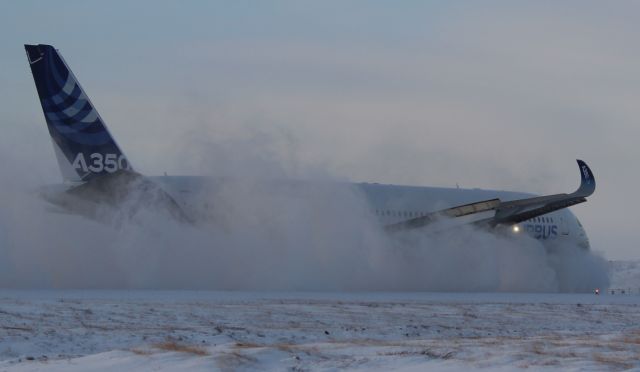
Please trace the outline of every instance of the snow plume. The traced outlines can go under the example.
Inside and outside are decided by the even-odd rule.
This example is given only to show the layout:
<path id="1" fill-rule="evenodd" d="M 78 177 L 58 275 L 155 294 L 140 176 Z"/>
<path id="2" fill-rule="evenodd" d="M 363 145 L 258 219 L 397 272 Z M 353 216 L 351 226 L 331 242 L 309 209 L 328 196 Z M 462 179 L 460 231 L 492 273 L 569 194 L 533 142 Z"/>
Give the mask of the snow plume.
<path id="1" fill-rule="evenodd" d="M 606 262 L 599 256 L 576 247 L 560 246 L 548 251 L 536 240 L 524 237 L 515 239 L 465 227 L 433 235 L 418 232 L 387 234 L 379 226 L 364 198 L 354 186 L 328 177 L 322 172 L 307 172 L 305 182 L 283 182 L 280 177 L 291 172 L 276 165 L 280 162 L 262 158 L 263 151 L 244 151 L 242 147 L 213 144 L 216 156 L 202 158 L 211 159 L 205 173 L 224 177 L 214 186 L 206 186 L 190 197 L 190 211 L 199 215 L 200 221 L 195 225 L 177 221 L 167 213 L 142 209 L 134 213 L 118 213 L 118 218 L 127 219 L 114 224 L 105 224 L 80 216 L 49 211 L 52 207 L 32 193 L 33 180 L 21 179 L 21 168 L 2 169 L 8 180 L 0 192 L 3 207 L 0 211 L 0 286 L 7 288 L 129 288 L 254 290 L 477 291 L 587 291 L 608 285 Z"/>

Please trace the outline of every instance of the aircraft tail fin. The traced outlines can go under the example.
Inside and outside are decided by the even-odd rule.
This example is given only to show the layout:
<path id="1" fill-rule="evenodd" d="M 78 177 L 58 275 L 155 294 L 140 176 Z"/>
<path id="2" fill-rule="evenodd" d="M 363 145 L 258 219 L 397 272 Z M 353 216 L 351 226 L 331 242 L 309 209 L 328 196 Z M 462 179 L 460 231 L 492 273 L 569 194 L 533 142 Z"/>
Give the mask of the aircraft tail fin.
<path id="1" fill-rule="evenodd" d="M 107 173 L 114 173 L 120 170 L 131 170 L 130 164 L 109 132 L 102 119 L 64 60 L 53 46 L 41 44 L 37 45 L 25 45 L 26 52 L 49 131 L 64 180 L 71 182 L 83 182 Z"/>

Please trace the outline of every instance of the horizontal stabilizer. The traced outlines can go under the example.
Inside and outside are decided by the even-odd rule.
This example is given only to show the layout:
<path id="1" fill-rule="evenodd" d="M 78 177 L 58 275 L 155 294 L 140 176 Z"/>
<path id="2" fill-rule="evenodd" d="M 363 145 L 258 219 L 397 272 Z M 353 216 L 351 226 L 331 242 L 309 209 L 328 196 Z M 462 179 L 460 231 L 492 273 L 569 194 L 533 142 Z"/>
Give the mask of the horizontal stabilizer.
<path id="1" fill-rule="evenodd" d="M 64 192 L 46 195 L 45 199 L 54 205 L 81 215 L 101 221 L 103 213 L 111 208 L 126 211 L 131 216 L 135 214 L 140 210 L 152 208 L 165 211 L 178 221 L 186 223 L 194 223 L 191 217 L 187 215 L 178 202 L 162 188 L 142 175 L 133 171 L 121 170 L 116 172 L 93 178 L 86 182 L 73 187 Z"/>

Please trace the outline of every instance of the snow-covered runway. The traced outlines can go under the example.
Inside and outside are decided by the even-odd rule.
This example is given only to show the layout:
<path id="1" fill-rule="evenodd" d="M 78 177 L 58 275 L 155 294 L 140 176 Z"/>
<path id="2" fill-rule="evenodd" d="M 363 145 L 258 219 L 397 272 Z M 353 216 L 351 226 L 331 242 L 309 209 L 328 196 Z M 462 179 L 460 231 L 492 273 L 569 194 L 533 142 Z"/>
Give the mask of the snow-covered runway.
<path id="1" fill-rule="evenodd" d="M 272 369 L 410 369 L 427 367 L 439 369 L 536 367 L 570 369 L 609 369 L 640 368 L 640 296 L 621 296 L 578 294 L 349 293 L 265 293 L 165 291 L 0 291 L 0 370 L 172 370 L 189 368 L 198 370 Z"/>

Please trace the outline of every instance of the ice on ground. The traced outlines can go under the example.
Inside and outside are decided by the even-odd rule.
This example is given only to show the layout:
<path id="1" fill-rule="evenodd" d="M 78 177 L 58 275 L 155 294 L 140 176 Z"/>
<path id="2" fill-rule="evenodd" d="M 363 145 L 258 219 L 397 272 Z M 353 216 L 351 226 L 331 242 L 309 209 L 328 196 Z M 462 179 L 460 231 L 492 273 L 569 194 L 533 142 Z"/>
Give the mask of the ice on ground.
<path id="1" fill-rule="evenodd" d="M 575 294 L 395 293 L 274 293 L 171 291 L 1 291 L 0 296 L 0 371 L 62 370 L 217 370 L 350 369 L 354 370 L 391 369 L 417 370 L 427 368 L 438 370 L 527 368 L 574 370 L 616 370 L 640 367 L 640 296 L 623 296 Z"/>

